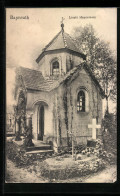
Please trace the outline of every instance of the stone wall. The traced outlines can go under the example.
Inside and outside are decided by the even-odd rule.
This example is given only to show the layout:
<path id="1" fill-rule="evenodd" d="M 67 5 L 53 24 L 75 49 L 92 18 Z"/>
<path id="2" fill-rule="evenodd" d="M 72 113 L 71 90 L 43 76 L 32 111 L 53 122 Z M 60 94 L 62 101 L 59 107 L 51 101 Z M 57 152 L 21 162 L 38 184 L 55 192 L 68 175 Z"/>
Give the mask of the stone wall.
<path id="1" fill-rule="evenodd" d="M 102 115 L 102 98 L 99 92 L 99 90 L 93 82 L 90 76 L 83 70 L 82 69 L 77 77 L 78 78 L 74 78 L 65 85 L 61 85 L 58 89 L 57 94 L 57 105 L 56 107 L 58 112 L 58 108 L 60 112 L 59 116 L 61 125 L 61 130 L 59 131 L 58 129 L 59 137 L 59 141 L 60 139 L 59 145 L 64 146 L 71 142 L 71 137 L 69 133 L 67 136 L 67 130 L 70 131 L 68 132 L 73 131 L 76 138 L 77 143 L 87 143 L 87 139 L 90 139 L 92 136 L 92 130 L 88 128 L 88 124 L 92 124 L 92 118 L 98 118 L 97 123 L 101 125 Z M 87 90 L 88 96 L 88 107 L 86 112 L 77 112 L 77 95 L 78 89 L 83 88 Z M 65 109 L 64 102 L 65 102 L 63 96 L 64 98 L 65 91 L 67 91 L 67 98 L 66 103 L 67 101 L 67 106 Z M 99 128 L 97 132 L 97 137 L 100 138 L 101 136 L 101 131 Z M 56 121 L 58 122 L 59 119 L 57 117 Z"/>

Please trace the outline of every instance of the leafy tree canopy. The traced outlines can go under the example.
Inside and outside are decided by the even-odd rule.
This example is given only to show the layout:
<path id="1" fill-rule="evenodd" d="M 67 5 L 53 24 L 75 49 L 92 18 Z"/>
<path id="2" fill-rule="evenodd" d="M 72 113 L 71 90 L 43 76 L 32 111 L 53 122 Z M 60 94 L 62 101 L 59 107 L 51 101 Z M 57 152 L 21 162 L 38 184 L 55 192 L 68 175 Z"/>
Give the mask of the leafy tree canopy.
<path id="1" fill-rule="evenodd" d="M 117 71 L 116 61 L 116 57 L 114 53 L 110 48 L 109 43 L 107 43 L 99 38 L 96 33 L 92 25 L 90 24 L 89 24 L 84 27 L 75 27 L 73 30 L 72 35 L 74 38 L 76 42 L 77 46 L 80 50 L 82 52 L 87 55 L 87 63 L 88 63 L 90 67 L 92 72 L 93 72 L 104 90 L 106 95 L 109 96 L 109 92 L 110 94 L 110 98 L 114 101 L 116 101 L 117 87 L 116 73 Z"/>

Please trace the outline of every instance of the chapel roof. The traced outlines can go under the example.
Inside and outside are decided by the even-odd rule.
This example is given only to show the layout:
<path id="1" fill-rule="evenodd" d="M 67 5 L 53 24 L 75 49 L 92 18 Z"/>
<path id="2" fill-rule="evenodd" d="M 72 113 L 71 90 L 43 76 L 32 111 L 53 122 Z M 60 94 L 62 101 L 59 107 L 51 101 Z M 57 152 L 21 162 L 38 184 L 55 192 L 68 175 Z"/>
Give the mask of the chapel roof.
<path id="1" fill-rule="evenodd" d="M 77 66 L 76 66 L 65 75 L 63 76 L 61 76 L 61 78 L 57 80 L 47 79 L 45 79 L 40 71 L 30 69 L 21 67 L 18 69 L 17 74 L 21 76 L 25 87 L 27 89 L 35 91 L 44 91 L 49 92 L 56 89 L 62 84 L 66 81 L 67 81 L 72 78 L 73 75 L 76 75 L 74 74 L 83 68 L 84 69 L 85 69 L 95 83 L 98 87 L 102 96 L 105 97 L 104 91 L 102 89 L 99 83 L 95 77 L 92 73 L 88 65 L 84 62 Z"/>
<path id="2" fill-rule="evenodd" d="M 38 90 L 42 90 L 46 91 L 49 90 L 49 86 L 47 82 L 44 77 L 43 78 L 42 72 L 35 70 L 27 68 L 21 67 L 19 67 L 16 71 L 17 75 L 22 76 L 22 78 L 24 85 L 26 89 Z"/>
<path id="3" fill-rule="evenodd" d="M 36 60 L 37 64 L 45 54 L 51 51 L 59 50 L 63 50 L 65 49 L 69 51 L 74 52 L 79 56 L 81 56 L 84 60 L 86 57 L 86 55 L 85 55 L 81 52 L 79 48 L 77 48 L 75 41 L 69 34 L 62 30 L 48 43 L 42 51 L 42 52 Z"/>

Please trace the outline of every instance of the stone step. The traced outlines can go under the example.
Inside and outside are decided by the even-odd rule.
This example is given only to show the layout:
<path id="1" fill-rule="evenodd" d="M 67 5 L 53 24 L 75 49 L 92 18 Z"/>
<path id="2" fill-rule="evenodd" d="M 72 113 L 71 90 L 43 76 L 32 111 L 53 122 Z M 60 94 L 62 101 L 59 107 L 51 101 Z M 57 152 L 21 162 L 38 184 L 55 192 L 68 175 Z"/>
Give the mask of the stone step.
<path id="1" fill-rule="evenodd" d="M 15 133 L 6 133 L 6 137 L 15 137 Z"/>
<path id="2" fill-rule="evenodd" d="M 27 147 L 26 152 L 30 151 L 43 150 L 51 150 L 51 146 L 49 145 L 42 144 L 38 146 L 35 146 Z"/>
<path id="3" fill-rule="evenodd" d="M 48 154 L 49 153 L 53 153 L 53 150 L 36 150 L 32 151 L 26 152 L 26 154 L 40 154 L 44 153 Z"/>

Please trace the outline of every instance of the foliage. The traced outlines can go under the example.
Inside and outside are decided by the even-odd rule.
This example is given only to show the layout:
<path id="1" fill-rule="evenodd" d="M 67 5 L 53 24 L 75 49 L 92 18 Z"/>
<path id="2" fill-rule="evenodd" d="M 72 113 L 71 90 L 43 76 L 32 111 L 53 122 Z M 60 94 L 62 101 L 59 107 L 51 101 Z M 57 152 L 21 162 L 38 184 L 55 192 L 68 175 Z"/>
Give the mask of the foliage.
<path id="1" fill-rule="evenodd" d="M 16 143 L 11 142 L 7 142 L 6 147 L 7 147 L 6 152 L 7 157 L 11 160 L 16 163 L 17 166 L 21 166 L 25 165 L 29 163 L 29 165 L 31 161 L 29 161 L 25 155 L 25 150 L 23 149 L 18 148 L 15 144 Z"/>
<path id="2" fill-rule="evenodd" d="M 112 151 L 111 153 L 105 150 L 104 151 L 104 146 L 102 142 L 100 141 L 102 140 L 97 140 L 96 148 L 96 152 L 98 157 L 101 158 L 106 161 L 110 163 L 110 164 L 114 164 L 116 161 L 116 157 L 113 153 L 112 155 Z"/>
<path id="3" fill-rule="evenodd" d="M 65 121 L 65 122 L 67 133 L 67 145 L 70 146 L 70 143 L 68 131 L 68 107 L 67 103 L 68 101 L 68 97 L 67 99 L 68 93 L 67 85 L 65 82 L 65 89 L 63 97 L 63 103 L 65 118 L 64 117 Z"/>
<path id="4" fill-rule="evenodd" d="M 41 163 L 38 169 L 39 169 L 40 175 L 50 179 L 62 179 L 60 180 L 71 178 L 83 176 L 99 171 L 105 168 L 105 162 L 100 159 L 92 159 L 94 160 L 86 161 L 82 161 L 76 164 L 75 162 L 70 166 L 66 165 L 61 167 L 59 165 L 55 167 L 53 167 L 48 164 L 44 161 Z M 58 161 L 62 161 L 61 159 L 59 160 L 58 158 Z"/>
<path id="5" fill-rule="evenodd" d="M 105 150 L 114 154 L 118 153 L 117 152 L 117 115 L 109 114 L 111 113 L 106 112 L 105 116 L 102 122 L 103 132 L 103 138 L 104 146 Z"/>
<path id="6" fill-rule="evenodd" d="M 88 157 L 92 155 L 96 155 L 97 157 L 102 159 L 102 160 L 106 161 L 111 164 L 117 163 L 116 162 L 116 156 L 112 153 L 108 152 L 104 149 L 104 145 L 102 141 L 99 139 L 97 139 L 96 142 L 96 147 L 88 147 L 82 151 L 83 156 L 84 155 L 86 154 Z"/>
<path id="7" fill-rule="evenodd" d="M 111 133 L 116 133 L 117 131 L 117 115 L 116 115 L 109 113 L 106 111 L 104 118 L 102 122 L 102 127 L 103 125 L 104 129 L 109 129 L 107 130 Z"/>
<path id="8" fill-rule="evenodd" d="M 21 125 L 24 124 L 25 126 L 25 118 L 26 108 L 26 104 L 25 97 L 23 91 L 21 91 L 19 95 L 19 97 L 17 105 L 14 109 L 14 113 L 16 121 L 16 122 L 18 125 L 18 130 L 16 132 L 16 136 L 15 140 L 17 141 L 21 140 L 20 135 L 21 137 Z"/>
<path id="9" fill-rule="evenodd" d="M 68 119 L 67 115 L 68 111 L 67 102 L 67 87 L 65 85 L 65 89 L 63 97 L 63 104 L 65 112 L 65 120 L 66 128 L 68 131 Z"/>
<path id="10" fill-rule="evenodd" d="M 116 95 L 117 91 L 116 86 L 116 62 L 116 56 L 115 56 L 113 51 L 110 50 L 110 48 L 109 43 L 107 43 L 99 38 L 96 33 L 92 25 L 89 24 L 84 27 L 77 27 L 73 29 L 73 36 L 76 40 L 78 48 L 85 54 L 87 54 L 87 62 L 89 65 L 93 73 L 95 73 L 95 74 L 101 85 L 105 91 L 106 95 L 109 96 L 109 94 L 108 90 L 112 90 L 109 92 L 111 92 L 110 97 L 115 101 L 116 99 Z"/>
<path id="11" fill-rule="evenodd" d="M 71 154 L 72 152 L 72 148 L 70 144 L 69 145 L 68 147 L 59 147 L 58 150 L 58 155 Z"/>
<path id="12" fill-rule="evenodd" d="M 81 153 L 84 149 L 85 151 L 86 145 L 84 144 L 77 144 L 75 147 L 76 154 Z"/>
<path id="13" fill-rule="evenodd" d="M 62 125 L 61 112 L 61 107 L 60 109 L 61 105 L 60 107 L 61 103 L 60 100 L 61 102 L 59 95 L 58 94 L 60 93 L 58 89 L 58 93 L 56 99 L 57 97 L 56 111 L 57 112 L 53 111 L 56 113 L 56 119 L 58 123 L 57 124 L 58 127 L 55 128 L 57 128 L 59 133 L 58 132 L 59 136 L 59 140 L 61 146 L 62 143 L 61 137 Z M 55 114 L 54 113 L 54 115 L 55 115 Z"/>
<path id="14" fill-rule="evenodd" d="M 29 166 L 29 165 L 33 164 L 33 162 L 38 160 L 42 161 L 47 158 L 48 155 L 44 154 L 46 153 L 40 154 L 26 154 L 26 152 L 24 148 L 25 147 L 21 147 L 21 148 L 17 146 L 16 146 L 14 142 L 7 142 L 6 147 L 6 154 L 8 158 L 16 164 L 16 166 L 21 166 L 21 167 L 25 166 Z"/>

